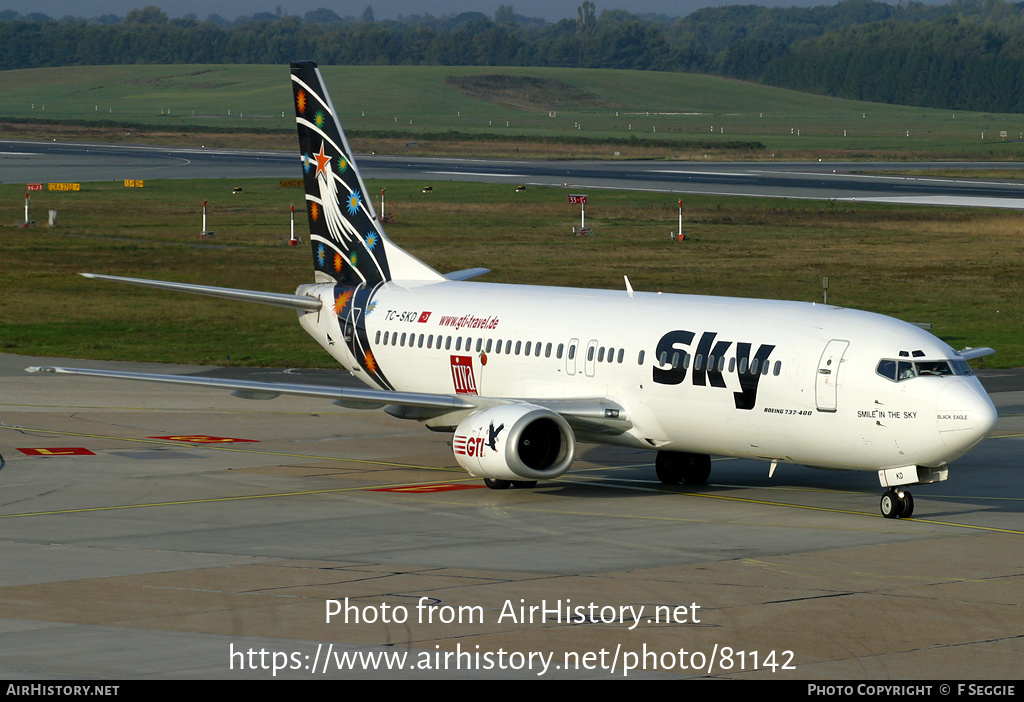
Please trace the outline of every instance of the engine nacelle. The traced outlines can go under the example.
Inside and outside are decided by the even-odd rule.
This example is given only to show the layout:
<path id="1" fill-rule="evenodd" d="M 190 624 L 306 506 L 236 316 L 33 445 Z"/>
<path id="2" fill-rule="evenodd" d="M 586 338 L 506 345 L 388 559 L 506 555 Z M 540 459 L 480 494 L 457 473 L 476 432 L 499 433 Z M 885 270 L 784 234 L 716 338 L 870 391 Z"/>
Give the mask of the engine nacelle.
<path id="1" fill-rule="evenodd" d="M 560 415 L 548 409 L 528 404 L 509 404 L 496 406 L 471 414 L 460 423 L 454 434 L 453 447 L 455 457 L 460 466 L 476 477 L 506 480 L 528 480 L 553 479 L 562 475 L 570 468 L 575 456 L 575 439 L 572 429 Z"/>

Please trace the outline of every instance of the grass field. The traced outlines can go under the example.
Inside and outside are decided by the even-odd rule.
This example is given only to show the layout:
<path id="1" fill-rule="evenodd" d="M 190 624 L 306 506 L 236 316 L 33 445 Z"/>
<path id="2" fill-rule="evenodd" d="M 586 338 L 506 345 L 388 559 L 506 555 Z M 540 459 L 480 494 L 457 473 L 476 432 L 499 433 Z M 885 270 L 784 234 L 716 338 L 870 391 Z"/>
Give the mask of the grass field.
<path id="1" fill-rule="evenodd" d="M 1024 115 L 991 114 L 915 108 L 834 99 L 702 75 L 582 69 L 464 67 L 325 67 L 322 71 L 344 127 L 361 135 L 354 145 L 357 149 L 393 152 L 531 156 L 542 155 L 638 158 L 913 159 L 1017 159 L 1024 149 Z M 86 128 L 44 124 L 11 126 L 17 120 L 108 122 L 93 138 L 127 141 L 204 139 L 210 144 L 291 148 L 292 111 L 286 66 L 187 65 L 74 67 L 0 72 L 0 136 L 22 134 L 50 138 L 81 138 Z M 510 140 L 524 138 L 582 139 L 564 151 L 545 144 Z M 425 135 L 451 132 L 491 136 L 479 141 L 421 139 Z M 735 150 L 715 148 L 729 141 L 762 144 L 763 148 Z M 262 130 L 260 134 L 235 134 L 239 130 Z M 611 138 L 630 140 L 625 143 L 606 143 Z"/>
<path id="2" fill-rule="evenodd" d="M 822 276 L 830 276 L 830 302 L 935 325 L 934 331 L 953 346 L 990 345 L 999 350 L 987 365 L 1024 365 L 1024 220 L 1003 211 L 697 197 L 684 198 L 687 243 L 669 241 L 677 217 L 676 196 L 604 191 L 591 193 L 587 214 L 597 236 L 579 239 L 570 236 L 579 213 L 558 189 L 535 188 L 516 194 L 510 186 L 443 183 L 428 197 L 418 181 L 371 182 L 371 191 L 386 186 L 398 220 L 388 228 L 393 238 L 442 272 L 481 265 L 495 269 L 486 281 L 620 288 L 625 273 L 636 289 L 820 301 Z M 323 71 L 335 106 L 357 150 L 399 153 L 549 157 L 850 159 L 1018 159 L 1024 146 L 1024 116 L 942 111 L 837 100 L 705 76 L 604 70 L 443 67 L 327 67 Z M 0 349 L 26 354 L 223 364 L 304 366 L 332 364 L 284 310 L 88 281 L 75 273 L 87 271 L 286 292 L 312 277 L 308 249 L 286 247 L 289 205 L 303 203 L 301 190 L 277 188 L 277 181 L 246 181 L 239 196 L 223 181 L 149 181 L 142 191 L 111 184 L 85 184 L 82 193 L 36 193 L 31 203 L 36 220 L 55 208 L 59 227 L 21 229 L 24 185 L 0 185 Z M 295 140 L 286 66 L 106 66 L 0 72 L 0 135 L 293 149 Z M 213 240 L 199 241 L 202 200 L 208 200 Z"/>
<path id="3" fill-rule="evenodd" d="M 1024 221 L 1017 212 L 709 197 L 684 197 L 686 242 L 670 241 L 668 234 L 677 227 L 677 196 L 601 191 L 590 193 L 586 218 L 596 235 L 578 239 L 570 233 L 580 214 L 560 189 L 532 188 L 517 194 L 512 186 L 437 182 L 431 195 L 423 195 L 419 181 L 369 182 L 371 192 L 386 186 L 397 220 L 387 230 L 396 241 L 442 272 L 477 266 L 495 270 L 482 280 L 622 289 L 625 273 L 635 289 L 820 301 L 822 276 L 830 276 L 829 302 L 934 324 L 934 332 L 955 347 L 989 345 L 999 352 L 983 364 L 1000 367 L 1024 365 Z M 265 180 L 219 181 L 149 181 L 142 191 L 108 183 L 83 184 L 82 192 L 35 193 L 31 204 L 37 220 L 50 208 L 58 211 L 58 227 L 21 228 L 24 186 L 0 185 L 0 349 L 13 353 L 105 359 L 278 366 L 333 366 L 333 362 L 299 329 L 293 313 L 276 308 L 90 281 L 76 274 L 85 271 L 287 292 L 312 278 L 309 248 L 286 246 L 289 205 L 303 203 L 302 191 Z M 208 228 L 217 231 L 216 238 L 200 242 L 202 200 L 209 200 Z M 232 195 L 231 187 L 241 184 L 242 194 Z"/>

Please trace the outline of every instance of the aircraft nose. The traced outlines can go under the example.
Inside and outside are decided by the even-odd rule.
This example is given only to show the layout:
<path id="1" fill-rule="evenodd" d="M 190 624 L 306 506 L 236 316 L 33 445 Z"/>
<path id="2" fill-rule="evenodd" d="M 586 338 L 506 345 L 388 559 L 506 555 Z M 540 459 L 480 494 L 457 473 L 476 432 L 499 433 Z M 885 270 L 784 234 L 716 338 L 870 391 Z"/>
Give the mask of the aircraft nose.
<path id="1" fill-rule="evenodd" d="M 939 393 L 936 404 L 937 424 L 942 441 L 949 448 L 964 453 L 988 436 L 995 428 L 998 418 L 994 405 L 976 378 L 964 379 L 957 378 L 955 382 L 951 382 Z"/>

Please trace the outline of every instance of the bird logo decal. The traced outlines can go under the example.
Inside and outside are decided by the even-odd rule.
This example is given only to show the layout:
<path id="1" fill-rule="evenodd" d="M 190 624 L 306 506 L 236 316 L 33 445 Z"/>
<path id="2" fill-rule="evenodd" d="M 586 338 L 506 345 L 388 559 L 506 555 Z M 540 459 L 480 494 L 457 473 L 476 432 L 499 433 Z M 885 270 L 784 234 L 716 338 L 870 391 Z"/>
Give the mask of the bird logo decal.
<path id="1" fill-rule="evenodd" d="M 504 423 L 500 424 L 496 429 L 493 420 L 490 424 L 488 431 L 488 435 L 487 446 L 493 451 L 497 452 L 497 442 L 499 434 L 504 428 Z"/>

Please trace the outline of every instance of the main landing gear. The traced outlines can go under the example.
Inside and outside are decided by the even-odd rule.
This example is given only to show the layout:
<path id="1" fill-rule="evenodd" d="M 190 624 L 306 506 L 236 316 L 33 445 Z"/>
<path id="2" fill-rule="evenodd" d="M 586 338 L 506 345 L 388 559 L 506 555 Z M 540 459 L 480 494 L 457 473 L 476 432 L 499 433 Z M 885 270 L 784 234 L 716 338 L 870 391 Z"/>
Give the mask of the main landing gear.
<path id="1" fill-rule="evenodd" d="M 885 517 L 890 519 L 911 517 L 914 511 L 914 500 L 911 494 L 901 488 L 891 488 L 881 496 L 880 507 L 881 514 Z"/>
<path id="2" fill-rule="evenodd" d="M 710 476 L 711 466 L 711 459 L 709 455 L 664 451 L 658 451 L 656 458 L 656 471 L 658 479 L 665 484 L 678 484 L 682 482 L 689 485 L 705 484 Z"/>

